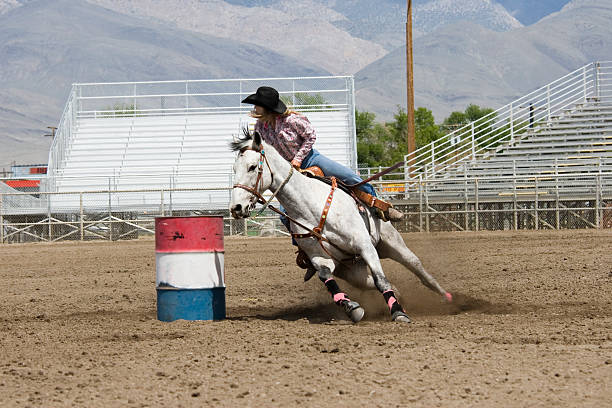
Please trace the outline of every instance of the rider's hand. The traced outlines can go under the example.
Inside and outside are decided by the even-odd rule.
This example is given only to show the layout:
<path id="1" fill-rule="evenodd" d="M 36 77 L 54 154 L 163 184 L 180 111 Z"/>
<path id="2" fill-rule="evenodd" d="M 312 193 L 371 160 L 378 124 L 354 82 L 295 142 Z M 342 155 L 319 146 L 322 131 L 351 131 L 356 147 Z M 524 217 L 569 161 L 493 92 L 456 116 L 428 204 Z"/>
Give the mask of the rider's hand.
<path id="1" fill-rule="evenodd" d="M 293 167 L 299 170 L 301 166 L 301 162 L 294 159 L 294 160 L 291 161 L 291 163 L 292 167 Z"/>

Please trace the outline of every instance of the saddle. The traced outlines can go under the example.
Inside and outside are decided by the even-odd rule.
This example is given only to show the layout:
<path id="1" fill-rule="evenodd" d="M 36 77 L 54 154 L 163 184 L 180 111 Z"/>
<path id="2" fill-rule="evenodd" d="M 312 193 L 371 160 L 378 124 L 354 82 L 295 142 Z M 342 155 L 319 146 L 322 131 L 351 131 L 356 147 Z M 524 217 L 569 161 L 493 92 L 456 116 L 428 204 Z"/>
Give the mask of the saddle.
<path id="1" fill-rule="evenodd" d="M 363 203 L 368 207 L 376 209 L 377 214 L 385 221 L 388 221 L 388 216 L 384 213 L 388 213 L 390 208 L 392 208 L 392 204 L 365 192 L 356 187 L 351 188 L 340 180 L 337 180 L 338 187 L 354 198 L 358 204 Z M 310 177 L 315 178 L 330 185 L 332 184 L 331 179 L 325 176 L 322 170 L 318 166 L 314 166 L 305 169 L 301 169 L 300 172 Z"/>

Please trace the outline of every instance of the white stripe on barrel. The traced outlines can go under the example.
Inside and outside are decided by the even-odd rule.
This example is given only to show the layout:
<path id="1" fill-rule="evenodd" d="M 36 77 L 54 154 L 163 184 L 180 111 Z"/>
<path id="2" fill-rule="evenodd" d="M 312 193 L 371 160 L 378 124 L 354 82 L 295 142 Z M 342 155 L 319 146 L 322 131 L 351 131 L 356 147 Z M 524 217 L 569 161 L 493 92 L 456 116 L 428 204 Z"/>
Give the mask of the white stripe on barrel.
<path id="1" fill-rule="evenodd" d="M 190 320 L 219 320 L 225 318 L 224 248 L 223 243 L 223 219 L 219 216 L 202 216 L 198 217 L 166 217 L 156 218 L 156 275 L 158 320 L 171 321 L 179 319 Z"/>

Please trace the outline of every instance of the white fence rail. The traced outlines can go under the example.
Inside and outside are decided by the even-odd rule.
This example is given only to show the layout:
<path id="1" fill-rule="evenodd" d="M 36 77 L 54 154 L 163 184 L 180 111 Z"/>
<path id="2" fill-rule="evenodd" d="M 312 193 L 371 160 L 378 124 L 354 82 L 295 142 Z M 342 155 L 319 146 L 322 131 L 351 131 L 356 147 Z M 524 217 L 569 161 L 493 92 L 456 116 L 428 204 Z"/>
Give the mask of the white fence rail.
<path id="1" fill-rule="evenodd" d="M 612 172 L 556 175 L 546 177 L 517 176 L 513 177 L 490 177 L 483 179 L 421 179 L 415 191 L 409 194 L 399 193 L 393 203 L 406 212 L 406 220 L 397 225 L 401 231 L 411 231 L 566 228 L 612 228 Z M 42 192 L 35 207 L 28 207 L 26 198 L 32 196 L 28 193 L 0 193 L 0 243 L 19 242 L 26 240 L 55 241 L 65 239 L 116 239 L 133 238 L 153 232 L 154 218 L 158 216 L 205 214 L 229 214 L 226 208 L 207 202 L 206 197 L 212 193 L 229 196 L 231 188 L 213 189 L 114 190 L 54 193 Z M 226 219 L 226 233 L 252 235 L 286 234 L 277 217 L 272 212 L 258 219 L 238 220 Z M 200 199 L 199 204 L 186 209 L 175 205 L 176 198 L 184 194 Z M 134 193 L 146 195 L 150 201 L 145 205 L 123 205 L 125 197 L 132 197 Z M 62 209 L 52 209 L 48 203 L 61 196 L 65 202 L 79 203 Z M 12 206 L 16 201 L 21 207 Z"/>
<path id="2" fill-rule="evenodd" d="M 574 71 L 561 78 L 522 97 L 478 120 L 466 125 L 439 139 L 418 149 L 411 155 L 406 155 L 405 178 L 415 181 L 419 176 L 432 177 L 457 167 L 463 163 L 486 157 L 501 144 L 511 143 L 529 130 L 534 130 L 562 116 L 575 107 L 590 101 L 595 102 L 603 101 L 612 102 L 612 61 L 592 63 Z"/>

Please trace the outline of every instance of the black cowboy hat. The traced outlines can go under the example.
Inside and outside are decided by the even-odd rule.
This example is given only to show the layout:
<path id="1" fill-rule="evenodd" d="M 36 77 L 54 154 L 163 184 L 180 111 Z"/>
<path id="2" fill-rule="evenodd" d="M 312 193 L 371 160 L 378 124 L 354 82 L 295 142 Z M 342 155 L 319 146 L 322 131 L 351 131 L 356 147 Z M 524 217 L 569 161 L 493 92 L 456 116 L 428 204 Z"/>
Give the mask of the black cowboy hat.
<path id="1" fill-rule="evenodd" d="M 287 109 L 286 105 L 280 99 L 279 94 L 273 87 L 263 86 L 258 88 L 255 94 L 252 94 L 245 98 L 242 102 L 243 103 L 251 104 L 263 107 L 271 111 L 281 114 L 285 113 Z"/>

